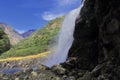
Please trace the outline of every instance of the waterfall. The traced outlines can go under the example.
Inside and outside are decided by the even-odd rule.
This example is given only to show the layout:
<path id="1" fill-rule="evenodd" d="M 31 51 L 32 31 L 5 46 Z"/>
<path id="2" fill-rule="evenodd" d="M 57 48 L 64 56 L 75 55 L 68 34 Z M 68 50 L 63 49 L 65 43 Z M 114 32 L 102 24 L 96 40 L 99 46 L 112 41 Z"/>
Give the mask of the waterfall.
<path id="1" fill-rule="evenodd" d="M 73 36 L 75 25 L 75 23 L 76 19 L 80 12 L 81 8 L 82 7 L 84 2 L 83 2 L 81 6 L 78 8 L 73 10 L 66 15 L 64 20 L 62 24 L 62 28 L 61 28 L 59 36 L 58 43 L 56 47 L 56 51 L 55 52 L 50 54 L 47 58 L 47 60 L 42 64 L 48 66 L 49 67 L 53 66 L 53 65 L 61 63 L 65 61 L 67 57 L 68 53 L 69 50 L 71 46 L 74 39 Z"/>

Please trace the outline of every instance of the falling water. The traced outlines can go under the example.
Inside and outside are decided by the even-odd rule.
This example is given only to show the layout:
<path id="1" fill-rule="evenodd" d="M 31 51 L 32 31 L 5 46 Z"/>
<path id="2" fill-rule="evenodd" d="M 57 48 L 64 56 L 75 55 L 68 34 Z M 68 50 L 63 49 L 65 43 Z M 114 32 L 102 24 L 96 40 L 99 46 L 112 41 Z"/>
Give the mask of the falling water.
<path id="1" fill-rule="evenodd" d="M 60 31 L 58 43 L 56 49 L 56 51 L 48 56 L 47 60 L 43 64 L 49 67 L 53 66 L 53 65 L 61 63 L 65 61 L 67 57 L 68 52 L 71 46 L 74 39 L 73 36 L 74 29 L 75 27 L 75 23 L 76 19 L 80 12 L 81 8 L 83 5 L 83 4 L 78 8 L 73 10 L 66 15 L 62 25 L 62 27 Z"/>

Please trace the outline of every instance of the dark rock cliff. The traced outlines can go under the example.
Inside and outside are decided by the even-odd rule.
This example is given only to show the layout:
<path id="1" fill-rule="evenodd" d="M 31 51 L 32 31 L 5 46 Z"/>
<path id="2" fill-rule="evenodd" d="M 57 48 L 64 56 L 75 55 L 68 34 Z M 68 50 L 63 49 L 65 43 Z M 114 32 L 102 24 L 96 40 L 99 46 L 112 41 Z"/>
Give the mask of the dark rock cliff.
<path id="1" fill-rule="evenodd" d="M 62 65 L 66 68 L 70 70 L 72 69 L 76 69 L 87 70 L 97 79 L 94 80 L 120 80 L 120 0 L 86 0 L 78 18 L 77 17 L 76 24 L 74 34 L 74 41 L 72 46 L 70 50 L 69 51 L 68 60 Z M 84 80 L 89 80 L 90 79 L 86 79 Z M 83 80 L 85 79 L 81 79 Z"/>

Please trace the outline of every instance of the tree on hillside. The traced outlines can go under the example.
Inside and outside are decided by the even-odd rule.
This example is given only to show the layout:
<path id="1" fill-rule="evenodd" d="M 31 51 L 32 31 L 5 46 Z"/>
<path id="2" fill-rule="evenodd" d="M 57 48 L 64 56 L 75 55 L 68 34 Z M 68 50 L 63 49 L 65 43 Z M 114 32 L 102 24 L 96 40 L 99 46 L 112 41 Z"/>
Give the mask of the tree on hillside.
<path id="1" fill-rule="evenodd" d="M 8 50 L 9 48 L 10 50 L 10 42 L 7 35 L 5 34 L 2 28 L 0 28 L 0 55 L 4 52 Z"/>

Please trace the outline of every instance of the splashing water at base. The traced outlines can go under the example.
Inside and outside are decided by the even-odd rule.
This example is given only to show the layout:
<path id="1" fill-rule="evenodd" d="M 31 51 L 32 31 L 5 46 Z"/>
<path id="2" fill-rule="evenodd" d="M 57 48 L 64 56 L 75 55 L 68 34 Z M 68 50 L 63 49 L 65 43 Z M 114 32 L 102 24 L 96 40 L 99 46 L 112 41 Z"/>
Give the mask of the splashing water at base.
<path id="1" fill-rule="evenodd" d="M 53 65 L 61 63 L 65 61 L 67 57 L 68 52 L 71 46 L 74 39 L 73 40 L 73 35 L 75 26 L 75 22 L 77 17 L 78 16 L 83 5 L 83 4 L 78 8 L 73 10 L 67 14 L 63 22 L 62 27 L 60 31 L 58 42 L 55 52 L 50 54 L 47 58 L 47 60 L 42 64 L 48 66 L 49 67 L 53 66 Z"/>

